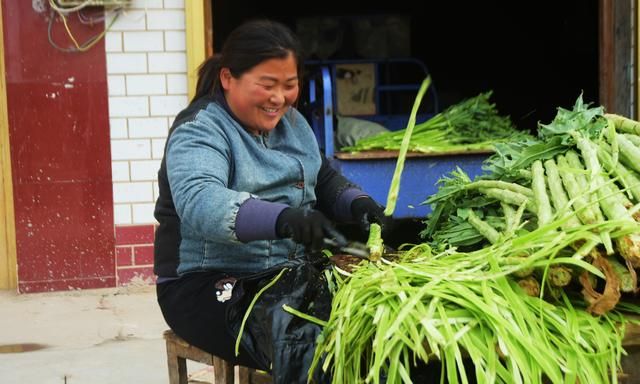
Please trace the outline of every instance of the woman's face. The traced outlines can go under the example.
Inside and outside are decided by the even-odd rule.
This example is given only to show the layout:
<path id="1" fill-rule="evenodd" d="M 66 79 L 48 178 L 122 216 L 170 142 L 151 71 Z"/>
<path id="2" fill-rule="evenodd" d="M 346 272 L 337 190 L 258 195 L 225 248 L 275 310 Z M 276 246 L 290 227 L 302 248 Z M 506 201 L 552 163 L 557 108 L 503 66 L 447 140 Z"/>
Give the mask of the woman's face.
<path id="1" fill-rule="evenodd" d="M 273 130 L 280 119 L 298 97 L 299 89 L 297 67 L 295 57 L 291 54 L 284 58 L 269 59 L 257 65 L 237 78 L 233 77 L 228 68 L 222 68 L 220 72 L 220 78 L 227 102 L 232 112 L 252 133 L 257 134 Z"/>

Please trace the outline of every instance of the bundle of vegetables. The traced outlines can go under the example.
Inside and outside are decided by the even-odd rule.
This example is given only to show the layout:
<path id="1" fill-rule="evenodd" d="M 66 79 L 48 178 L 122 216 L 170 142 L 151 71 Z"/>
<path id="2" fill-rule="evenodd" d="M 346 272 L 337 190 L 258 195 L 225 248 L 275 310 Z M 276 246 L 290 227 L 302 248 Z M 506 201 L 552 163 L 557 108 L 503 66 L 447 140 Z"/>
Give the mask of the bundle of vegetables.
<path id="1" fill-rule="evenodd" d="M 554 218 L 561 218 L 560 226 L 552 228 L 557 235 L 588 228 L 592 236 L 571 244 L 560 253 L 587 261 L 605 274 L 596 276 L 583 270 L 564 266 L 555 267 L 549 277 L 549 293 L 555 293 L 557 288 L 577 286 L 589 304 L 588 311 L 599 315 L 613 309 L 620 299 L 620 292 L 636 293 L 638 289 L 635 269 L 640 266 L 640 230 L 636 206 L 640 201 L 640 148 L 639 123 L 615 115 L 605 114 L 602 108 L 589 108 L 579 96 L 572 111 L 559 108 L 556 118 L 548 125 L 540 124 L 539 139 L 496 145 L 496 153 L 485 164 L 486 174 L 473 181 L 459 169 L 440 181 L 442 185 L 438 192 L 427 200 L 433 206 L 433 212 L 422 235 L 435 247 L 443 248 L 455 246 L 468 250 L 478 249 L 510 238 L 526 236 L 537 228 L 549 227 Z M 528 285 L 535 281 L 540 284 L 540 272 L 533 269 L 516 277 L 520 279 L 528 278 Z M 522 259 L 528 258 L 528 252 L 523 251 Z M 613 221 L 617 226 L 611 227 Z"/>
<path id="2" fill-rule="evenodd" d="M 427 243 L 406 247 L 397 260 L 361 263 L 350 273 L 335 269 L 333 275 L 336 285 L 331 317 L 324 325 L 313 364 L 331 372 L 334 383 L 381 382 L 412 382 L 412 369 L 418 362 L 441 361 L 443 378 L 450 383 L 467 383 L 472 375 L 479 383 L 617 383 L 626 321 L 623 311 L 640 312 L 640 307 L 620 300 L 620 289 L 635 292 L 640 228 L 634 217 L 639 196 L 632 191 L 640 186 L 639 161 L 631 144 L 639 140 L 626 134 L 640 134 L 640 124 L 584 106 L 580 97 L 571 111 L 561 109 L 553 123 L 541 126 L 539 139 L 529 138 L 499 146 L 496 154 L 486 164 L 487 174 L 473 181 L 459 169 L 443 180 L 441 189 L 427 201 L 433 205 L 433 213 L 424 232 Z M 582 287 L 582 293 L 564 289 L 573 283 Z M 473 361 L 473 372 L 465 368 L 465 358 Z"/>
<path id="3" fill-rule="evenodd" d="M 499 115 L 495 105 L 488 100 L 493 92 L 489 91 L 451 106 L 444 111 L 415 126 L 408 149 L 411 151 L 427 153 L 478 150 L 492 150 L 494 144 L 498 142 L 519 140 L 529 135 L 515 129 L 509 117 Z M 399 150 L 406 130 L 402 130 L 385 132 L 358 140 L 353 146 L 340 148 L 343 152 L 358 152 L 372 150 Z"/>
<path id="4" fill-rule="evenodd" d="M 313 366 L 332 372 L 332 383 L 413 383 L 414 367 L 419 363 L 440 360 L 442 376 L 449 383 L 602 383 L 616 383 L 622 349 L 621 341 L 625 325 L 625 318 L 614 310 L 596 318 L 582 308 L 575 307 L 569 297 L 562 292 L 560 304 L 551 303 L 539 297 L 524 294 L 521 286 L 508 277 L 512 274 L 532 267 L 546 269 L 562 264 L 571 264 L 597 274 L 601 273 L 588 263 L 579 259 L 549 257 L 576 241 L 592 237 L 589 230 L 576 231 L 559 237 L 549 226 L 534 230 L 526 239 L 520 238 L 467 253 L 452 250 L 436 253 L 426 244 L 415 246 L 405 252 L 400 260 L 360 264 L 346 278 L 334 272 L 337 287 L 330 319 L 325 325 L 316 350 Z M 525 263 L 521 263 L 519 255 L 524 250 L 532 252 Z M 465 362 L 469 358 L 473 364 L 474 370 L 465 370 Z"/>

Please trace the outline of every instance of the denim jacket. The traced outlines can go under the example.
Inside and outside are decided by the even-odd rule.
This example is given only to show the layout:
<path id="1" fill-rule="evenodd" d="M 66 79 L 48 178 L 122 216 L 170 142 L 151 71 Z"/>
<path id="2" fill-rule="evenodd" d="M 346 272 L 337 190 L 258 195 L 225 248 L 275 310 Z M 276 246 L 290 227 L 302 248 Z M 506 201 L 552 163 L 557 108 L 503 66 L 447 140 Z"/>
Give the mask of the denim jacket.
<path id="1" fill-rule="evenodd" d="M 256 240 L 245 243 L 238 241 L 235 225 L 240 205 L 252 198 L 293 207 L 311 207 L 316 203 L 315 187 L 321 163 L 320 153 L 313 133 L 305 119 L 299 112 L 292 108 L 271 132 L 258 136 L 249 133 L 219 104 L 211 101 L 191 119 L 177 126 L 168 140 L 165 157 L 167 175 L 177 214 L 180 219 L 181 244 L 179 249 L 180 261 L 177 274 L 210 269 L 239 273 L 259 271 L 301 255 L 304 249 L 288 239 Z"/>

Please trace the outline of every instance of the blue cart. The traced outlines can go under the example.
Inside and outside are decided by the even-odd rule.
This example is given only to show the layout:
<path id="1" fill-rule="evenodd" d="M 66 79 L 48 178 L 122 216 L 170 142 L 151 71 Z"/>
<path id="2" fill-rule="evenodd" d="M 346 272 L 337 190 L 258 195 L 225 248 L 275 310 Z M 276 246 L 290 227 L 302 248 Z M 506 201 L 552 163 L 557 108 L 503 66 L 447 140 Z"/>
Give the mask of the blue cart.
<path id="1" fill-rule="evenodd" d="M 426 66 L 416 59 L 395 59 L 393 60 L 349 60 L 315 61 L 306 63 L 308 84 L 306 100 L 308 104 L 307 115 L 322 150 L 334 167 L 368 193 L 381 204 L 386 204 L 388 192 L 397 161 L 398 151 L 371 151 L 354 154 L 336 151 L 334 147 L 334 114 L 339 113 L 345 115 L 344 111 L 340 111 L 340 96 L 335 83 L 344 79 L 352 68 L 370 68 L 374 83 L 373 87 L 357 89 L 354 95 L 369 94 L 372 103 L 361 108 L 365 113 L 351 116 L 378 122 L 391 130 L 405 129 L 408 121 L 408 114 L 393 113 L 393 107 L 385 109 L 385 105 L 401 93 L 410 94 L 413 101 L 421 82 L 428 74 Z M 396 219 L 424 218 L 431 210 L 429 206 L 422 204 L 426 199 L 437 191 L 437 180 L 459 167 L 472 178 L 482 173 L 481 165 L 491 152 L 481 151 L 477 152 L 443 153 L 408 153 L 401 178 L 400 191 L 394 215 Z M 424 121 L 439 111 L 437 94 L 433 85 L 425 97 L 427 108 L 419 114 L 417 121 Z M 413 72 L 418 74 L 412 83 L 389 83 L 389 73 L 400 73 L 405 74 Z"/>

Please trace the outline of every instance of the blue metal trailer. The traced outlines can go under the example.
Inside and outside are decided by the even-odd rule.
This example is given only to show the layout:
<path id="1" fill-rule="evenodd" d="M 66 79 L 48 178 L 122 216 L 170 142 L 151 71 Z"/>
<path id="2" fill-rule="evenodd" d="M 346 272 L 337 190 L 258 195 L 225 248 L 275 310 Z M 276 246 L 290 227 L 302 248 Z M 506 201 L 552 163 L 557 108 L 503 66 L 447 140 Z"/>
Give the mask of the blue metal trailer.
<path id="1" fill-rule="evenodd" d="M 336 151 L 334 141 L 335 128 L 334 117 L 339 111 L 339 96 L 335 82 L 345 75 L 345 69 L 354 64 L 371 65 L 375 85 L 371 90 L 373 98 L 373 113 L 354 116 L 360 118 L 377 122 L 392 130 L 404 129 L 408 121 L 408 113 L 395 113 L 391 110 L 384 110 L 382 104 L 389 101 L 389 97 L 402 92 L 411 94 L 414 100 L 421 82 L 428 74 L 426 66 L 416 59 L 395 59 L 393 60 L 340 60 L 307 62 L 307 115 L 322 150 L 335 168 L 340 170 L 347 178 L 359 185 L 381 204 L 386 204 L 388 192 L 397 161 L 397 151 L 379 151 L 363 152 L 355 154 Z M 429 196 L 437 191 L 437 180 L 459 167 L 472 178 L 482 173 L 482 162 L 489 156 L 489 152 L 438 153 L 429 154 L 419 153 L 408 153 L 401 178 L 400 191 L 394 215 L 395 219 L 412 218 L 424 218 L 430 211 L 430 207 L 422 204 Z M 392 84 L 388 82 L 388 77 L 381 74 L 383 65 L 386 71 L 410 72 L 401 68 L 417 67 L 419 76 L 413 83 Z M 432 85 L 425 99 L 429 99 L 429 109 L 420 114 L 417 121 L 424 121 L 439 111 L 437 92 Z M 359 95 L 369 93 L 365 87 L 357 91 Z"/>

